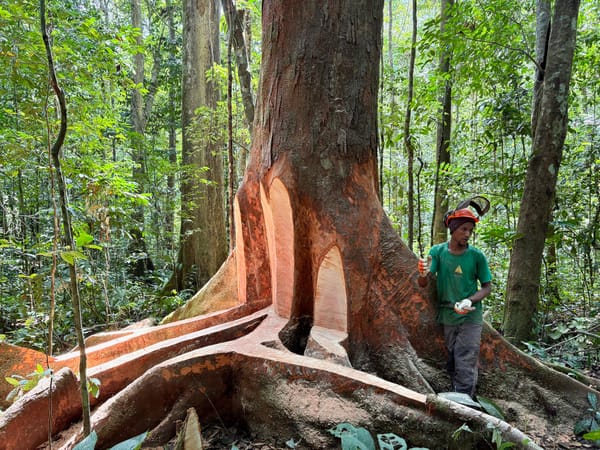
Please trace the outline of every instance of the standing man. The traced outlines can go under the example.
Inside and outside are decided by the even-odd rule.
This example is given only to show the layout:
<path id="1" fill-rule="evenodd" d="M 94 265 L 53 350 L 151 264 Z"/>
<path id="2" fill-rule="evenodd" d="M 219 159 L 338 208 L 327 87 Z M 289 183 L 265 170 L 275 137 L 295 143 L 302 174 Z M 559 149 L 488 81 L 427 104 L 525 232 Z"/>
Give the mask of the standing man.
<path id="1" fill-rule="evenodd" d="M 485 255 L 478 249 L 468 244 L 478 218 L 470 209 L 464 208 L 448 212 L 444 218 L 445 225 L 450 231 L 450 241 L 432 246 L 427 259 L 420 259 L 418 265 L 420 276 L 424 279 L 430 271 L 437 276 L 438 315 L 436 320 L 443 325 L 446 347 L 448 355 L 447 370 L 450 376 L 453 391 L 474 396 L 478 375 L 478 361 L 483 320 L 482 300 L 490 294 L 492 277 Z"/>

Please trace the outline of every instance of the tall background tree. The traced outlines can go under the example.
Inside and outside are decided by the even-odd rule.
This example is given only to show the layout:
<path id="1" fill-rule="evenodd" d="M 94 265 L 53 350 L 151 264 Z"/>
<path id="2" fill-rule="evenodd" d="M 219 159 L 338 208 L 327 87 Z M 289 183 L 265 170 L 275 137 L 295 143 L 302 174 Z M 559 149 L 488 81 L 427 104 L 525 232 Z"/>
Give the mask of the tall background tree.
<path id="1" fill-rule="evenodd" d="M 545 239 L 556 194 L 556 186 L 568 124 L 568 110 L 571 74 L 576 42 L 579 0 L 556 0 L 544 57 L 537 59 L 542 62 L 537 75 L 542 77 L 540 92 L 534 94 L 533 131 L 532 154 L 530 158 L 521 205 L 506 287 L 506 306 L 504 322 L 505 335 L 516 344 L 526 341 L 532 337 L 538 305 L 541 269 Z M 547 8 L 539 8 L 538 13 L 542 15 L 547 14 Z"/>
<path id="2" fill-rule="evenodd" d="M 214 65 L 220 62 L 219 22 L 220 16 L 220 2 L 214 0 L 184 1 L 183 24 L 182 138 L 182 164 L 183 172 L 181 188 L 182 214 L 178 263 L 167 289 L 186 290 L 194 294 L 217 271 L 227 256 L 228 248 L 225 221 L 223 159 L 222 154 L 225 142 L 223 124 L 216 109 L 219 96 L 218 85 L 211 73 Z"/>
<path id="3" fill-rule="evenodd" d="M 431 245 L 437 244 L 446 241 L 447 233 L 443 219 L 449 208 L 448 194 L 449 190 L 446 180 L 446 170 L 451 161 L 450 143 L 452 124 L 452 91 L 453 77 L 451 69 L 452 53 L 452 43 L 442 38 L 439 60 L 439 87 L 441 94 L 439 98 L 439 116 L 437 120 L 437 132 L 435 146 L 436 150 L 434 192 L 434 203 L 431 233 Z M 449 15 L 453 14 L 452 8 L 454 4 L 454 0 L 440 0 L 440 34 L 444 36 Z"/>

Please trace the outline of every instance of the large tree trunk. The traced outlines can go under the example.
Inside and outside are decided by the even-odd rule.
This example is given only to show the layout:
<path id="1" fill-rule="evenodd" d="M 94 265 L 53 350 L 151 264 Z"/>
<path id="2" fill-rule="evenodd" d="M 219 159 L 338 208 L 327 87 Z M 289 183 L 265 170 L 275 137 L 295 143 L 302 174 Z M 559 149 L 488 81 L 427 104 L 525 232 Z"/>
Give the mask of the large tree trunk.
<path id="1" fill-rule="evenodd" d="M 218 89 L 207 73 L 220 59 L 218 32 L 219 28 L 220 6 L 218 0 L 186 0 L 184 4 L 183 23 L 183 69 L 182 94 L 182 156 L 183 172 L 181 185 L 182 203 L 182 217 L 178 263 L 173 276 L 164 291 L 187 290 L 194 292 L 204 285 L 217 271 L 227 256 L 228 251 L 225 220 L 223 163 L 222 154 L 224 140 L 214 139 L 220 132 L 214 111 L 217 105 Z"/>
<path id="2" fill-rule="evenodd" d="M 532 114 L 536 121 L 533 125 L 534 135 L 532 153 L 527 171 L 525 187 L 521 203 L 516 236 L 511 256 L 507 285 L 504 325 L 505 336 L 514 343 L 520 343 L 530 339 L 537 313 L 541 267 L 545 238 L 555 196 L 557 179 L 568 125 L 568 95 L 576 37 L 579 0 L 558 0 L 555 5 L 555 10 L 547 46 L 546 62 L 540 94 L 536 96 L 535 106 L 539 108 L 539 112 Z"/>
<path id="3" fill-rule="evenodd" d="M 91 375 L 99 379 L 102 387 L 92 421 L 101 449 L 150 429 L 147 445 L 161 445 L 174 437 L 177 421 L 185 419 L 188 408 L 194 407 L 203 425 L 218 423 L 246 428 L 283 448 L 289 438 L 302 439 L 302 448 L 333 448 L 337 443 L 326 430 L 337 423 L 349 421 L 377 433 L 392 432 L 407 439 L 410 445 L 434 448 L 484 448 L 493 428 L 518 448 L 540 449 L 510 424 L 434 395 L 448 389 L 442 331 L 437 323 L 433 288 L 419 289 L 415 255 L 401 242 L 384 213 L 376 192 L 376 101 L 383 1 L 328 1 L 326 9 L 320 0 L 263 2 L 263 62 L 252 152 L 245 178 L 236 198 L 236 247 L 225 268 L 208 283 L 229 285 L 235 305 L 228 310 L 131 333 L 90 349 Z M 537 439 L 557 439 L 571 432 L 572 426 L 587 406 L 586 395 L 594 390 L 525 356 L 486 325 L 482 343 L 480 392 L 508 412 L 511 424 L 535 431 Z M 0 417 L 0 450 L 12 449 L 33 434 L 27 431 L 49 425 L 40 420 L 27 421 L 36 405 L 26 397 Z M 63 442 L 53 448 L 70 448 L 81 436 L 77 425 L 63 434 Z M 473 432 L 454 442 L 450 435 L 465 423 Z M 25 362 L 13 357 L 2 373 L 15 373 Z M 51 361 L 56 366 L 73 367 L 76 354 Z"/>

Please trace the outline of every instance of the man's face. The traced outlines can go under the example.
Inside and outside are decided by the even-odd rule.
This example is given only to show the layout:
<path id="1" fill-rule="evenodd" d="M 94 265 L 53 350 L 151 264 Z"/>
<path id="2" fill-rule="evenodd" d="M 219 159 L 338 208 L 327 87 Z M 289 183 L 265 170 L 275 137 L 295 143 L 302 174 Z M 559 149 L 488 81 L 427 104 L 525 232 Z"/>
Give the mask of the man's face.
<path id="1" fill-rule="evenodd" d="M 451 238 L 460 247 L 466 247 L 468 243 L 469 239 L 473 233 L 474 227 L 474 223 L 470 222 L 466 222 L 462 224 L 452 233 Z"/>

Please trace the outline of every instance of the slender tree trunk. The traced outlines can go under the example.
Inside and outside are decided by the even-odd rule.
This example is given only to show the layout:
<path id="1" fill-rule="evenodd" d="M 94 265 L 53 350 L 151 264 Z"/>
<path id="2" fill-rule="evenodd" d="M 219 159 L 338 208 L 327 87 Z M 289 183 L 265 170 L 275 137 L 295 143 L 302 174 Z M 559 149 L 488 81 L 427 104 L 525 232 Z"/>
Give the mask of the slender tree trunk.
<path id="1" fill-rule="evenodd" d="M 548 49 L 548 41 L 550 33 L 551 17 L 551 5 L 549 0 L 537 0 L 536 5 L 536 56 L 535 79 L 533 92 L 532 113 L 532 117 L 531 121 L 532 127 L 532 136 L 535 136 L 535 128 L 537 125 L 537 119 L 540 109 L 540 104 L 542 97 L 542 90 L 545 72 Z"/>
<path id="2" fill-rule="evenodd" d="M 172 167 L 175 168 L 177 164 L 177 133 L 178 125 L 176 100 L 177 98 L 176 91 L 177 81 L 175 63 L 174 58 L 168 63 L 170 79 L 168 84 L 169 94 L 169 102 L 168 115 L 169 119 L 168 130 L 168 158 Z M 176 193 L 175 173 L 169 173 L 167 180 L 167 188 L 170 195 L 169 199 L 166 199 L 167 205 L 165 222 L 166 228 L 166 241 L 169 249 L 174 247 L 175 217 L 175 204 L 174 197 Z M 166 1 L 169 50 L 174 49 L 176 45 L 176 31 L 174 20 L 174 7 L 169 0 Z"/>
<path id="3" fill-rule="evenodd" d="M 76 244 L 72 233 L 71 222 L 66 185 L 62 171 L 60 157 L 60 152 L 64 142 L 67 130 L 67 112 L 64 91 L 60 88 L 56 76 L 52 52 L 46 25 L 46 11 L 45 0 L 40 0 L 40 8 L 41 30 L 49 68 L 50 82 L 58 101 L 60 117 L 60 129 L 56 139 L 51 149 L 52 161 L 55 169 L 63 221 L 64 240 L 67 247 L 73 254 L 76 250 Z M 78 287 L 78 279 L 76 267 L 76 257 L 69 262 L 69 276 L 75 326 L 79 351 L 79 365 L 80 389 L 82 406 L 83 434 L 87 436 L 91 430 L 89 396 L 87 386 L 87 364 L 85 340 L 84 338 L 80 297 Z"/>
<path id="4" fill-rule="evenodd" d="M 514 343 L 520 343 L 530 338 L 537 315 L 541 267 L 545 238 L 555 196 L 557 179 L 568 125 L 568 95 L 576 37 L 579 0 L 557 0 L 549 37 L 545 69 L 539 103 L 539 112 L 533 116 L 538 118 L 533 127 L 535 131 L 532 152 L 527 172 L 517 228 L 517 234 L 512 251 L 506 290 L 506 304 L 503 327 L 506 337 Z"/>
<path id="5" fill-rule="evenodd" d="M 407 155 L 407 159 L 408 165 L 407 169 L 408 179 L 408 229 L 407 246 L 411 249 L 415 248 L 413 246 L 415 238 L 414 234 L 415 214 L 414 187 L 414 162 L 415 156 L 414 145 L 411 133 L 411 123 L 412 103 L 414 92 L 414 71 L 416 52 L 417 30 L 417 1 L 412 0 L 412 34 L 410 56 L 409 62 L 407 104 L 404 125 L 404 144 Z"/>
<path id="6" fill-rule="evenodd" d="M 146 169 L 145 146 L 144 140 L 145 128 L 144 102 L 140 88 L 144 83 L 145 58 L 143 51 L 139 51 L 134 55 L 133 66 L 133 75 L 134 87 L 131 92 L 131 114 L 133 161 L 133 178 L 138 184 L 138 192 L 143 193 L 146 186 Z M 131 263 L 129 270 L 132 275 L 138 278 L 143 278 L 155 268 L 148 254 L 144 235 L 145 223 L 145 214 L 143 205 L 137 205 L 132 213 L 133 225 L 130 230 L 131 240 L 128 251 L 130 255 Z M 139 33 L 136 37 L 136 43 L 139 48 L 143 46 L 142 27 L 142 13 L 140 0 L 131 0 L 131 17 L 132 27 L 139 29 Z"/>
<path id="7" fill-rule="evenodd" d="M 243 12 L 236 10 L 233 0 L 222 0 L 223 7 L 228 26 L 235 57 L 237 68 L 245 120 L 250 134 L 252 133 L 252 127 L 254 116 L 254 105 L 255 101 L 252 86 L 252 81 L 249 63 L 249 59 L 244 34 Z"/>
<path id="8" fill-rule="evenodd" d="M 445 185 L 444 177 L 441 173 L 444 166 L 450 163 L 450 154 L 449 150 L 452 120 L 451 112 L 452 100 L 452 93 L 451 80 L 442 76 L 450 72 L 451 52 L 444 43 L 445 39 L 444 34 L 450 10 L 454 4 L 454 0 L 441 0 L 441 14 L 440 29 L 442 36 L 442 42 L 439 71 L 444 80 L 443 92 L 440 101 L 440 116 L 437 127 L 436 150 L 436 169 L 434 201 L 434 209 L 431 242 L 432 245 L 446 241 L 447 237 L 447 232 L 443 222 L 444 216 L 448 209 L 448 195 Z"/>

